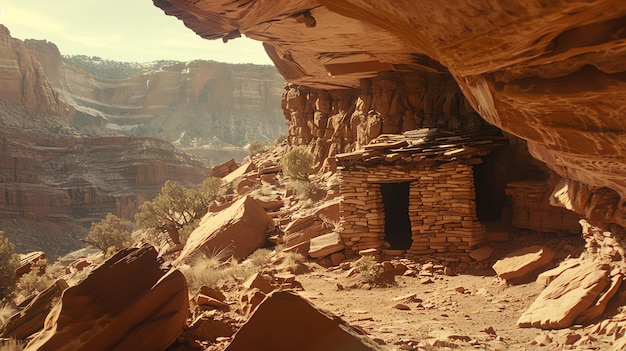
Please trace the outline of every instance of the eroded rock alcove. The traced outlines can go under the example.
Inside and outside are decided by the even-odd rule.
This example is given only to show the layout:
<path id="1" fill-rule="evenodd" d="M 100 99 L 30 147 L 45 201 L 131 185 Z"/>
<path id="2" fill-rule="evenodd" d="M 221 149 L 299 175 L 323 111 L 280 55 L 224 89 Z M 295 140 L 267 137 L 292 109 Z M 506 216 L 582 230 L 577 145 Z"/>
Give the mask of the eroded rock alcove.
<path id="1" fill-rule="evenodd" d="M 626 4 L 615 0 L 602 0 L 579 3 L 564 2 L 478 1 L 442 4 L 425 1 L 366 1 L 362 0 L 278 1 L 189 1 L 153 0 L 165 13 L 178 17 L 203 38 L 231 40 L 242 34 L 260 41 L 287 81 L 307 87 L 290 86 L 283 102 L 291 118 L 291 142 L 313 145 L 319 156 L 335 152 L 323 147 L 351 151 L 361 144 L 343 134 L 370 140 L 392 124 L 401 125 L 411 119 L 399 118 L 410 109 L 400 91 L 407 85 L 416 84 L 415 75 L 437 75 L 444 79 L 425 79 L 421 85 L 436 98 L 423 100 L 415 112 L 424 116 L 446 106 L 450 112 L 473 109 L 487 122 L 526 141 L 532 155 L 546 164 L 564 180 L 552 202 L 600 222 L 625 223 L 624 207 L 626 164 L 622 155 L 626 149 L 625 124 L 622 114 L 626 88 L 623 75 Z M 377 90 L 376 81 L 393 71 L 402 78 Z M 446 89 L 460 89 L 464 94 L 451 104 L 451 95 L 436 90 L 437 85 Z M 296 104 L 298 95 L 310 98 L 309 113 L 296 117 L 306 105 Z M 332 132 L 324 132 L 327 126 L 334 127 Z M 331 142 L 342 137 L 345 142 Z M 378 130 L 377 121 L 384 127 Z"/>

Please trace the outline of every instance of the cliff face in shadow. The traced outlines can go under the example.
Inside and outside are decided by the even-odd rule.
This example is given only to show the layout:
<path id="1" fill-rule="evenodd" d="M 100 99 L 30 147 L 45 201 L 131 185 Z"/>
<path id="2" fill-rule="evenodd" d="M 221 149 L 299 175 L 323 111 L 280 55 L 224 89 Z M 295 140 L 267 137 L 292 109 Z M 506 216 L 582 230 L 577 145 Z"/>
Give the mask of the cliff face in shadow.
<path id="1" fill-rule="evenodd" d="M 626 89 L 624 74 L 626 4 L 617 0 L 598 0 L 582 2 L 556 1 L 505 1 L 487 0 L 445 3 L 422 0 L 390 1 L 338 0 L 220 2 L 209 0 L 182 3 L 169 0 L 153 0 L 166 14 L 178 17 L 201 37 L 209 39 L 233 38 L 239 33 L 263 42 L 266 50 L 283 76 L 291 83 L 325 91 L 359 88 L 364 80 L 375 79 L 385 72 L 444 72 L 458 87 L 471 107 L 487 122 L 526 141 L 532 155 L 542 161 L 562 178 L 553 199 L 554 204 L 576 211 L 589 219 L 626 225 L 626 163 L 623 156 L 626 152 L 626 121 L 623 117 Z M 299 121 L 300 125 L 316 123 L 310 114 Z"/>

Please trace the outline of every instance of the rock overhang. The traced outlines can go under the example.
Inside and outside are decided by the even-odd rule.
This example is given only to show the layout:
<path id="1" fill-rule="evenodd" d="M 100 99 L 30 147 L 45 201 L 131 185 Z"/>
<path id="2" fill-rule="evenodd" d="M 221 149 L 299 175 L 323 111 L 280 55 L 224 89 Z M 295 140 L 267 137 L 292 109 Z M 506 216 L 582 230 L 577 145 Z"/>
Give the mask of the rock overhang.
<path id="1" fill-rule="evenodd" d="M 203 38 L 228 40 L 240 33 L 263 42 L 267 52 L 279 70 L 289 82 L 320 89 L 345 89 L 358 87 L 362 79 L 374 77 L 384 71 L 427 71 L 452 76 L 476 111 L 488 122 L 527 141 L 532 155 L 543 162 L 565 179 L 579 184 L 592 195 L 576 210 L 580 213 L 604 213 L 602 219 L 625 225 L 626 219 L 623 202 L 626 195 L 626 120 L 623 115 L 626 98 L 626 40 L 626 3 L 615 0 L 600 0 L 584 2 L 550 1 L 527 2 L 486 0 L 457 3 L 435 3 L 428 1 L 385 1 L 345 0 L 293 1 L 284 0 L 230 1 L 209 0 L 193 1 L 154 0 L 155 5 L 181 20 Z M 560 194 L 560 202 L 567 197 L 580 199 L 580 193 Z"/>

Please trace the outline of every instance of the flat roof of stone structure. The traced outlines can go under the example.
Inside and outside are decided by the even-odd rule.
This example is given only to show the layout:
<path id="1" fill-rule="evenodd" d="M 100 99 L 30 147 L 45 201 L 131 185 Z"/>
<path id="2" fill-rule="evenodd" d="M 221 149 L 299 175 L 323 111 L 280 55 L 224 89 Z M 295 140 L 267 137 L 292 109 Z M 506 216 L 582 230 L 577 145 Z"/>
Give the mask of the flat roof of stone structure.
<path id="1" fill-rule="evenodd" d="M 407 164 L 419 162 L 445 162 L 460 161 L 486 155 L 493 150 L 508 144 L 508 138 L 501 136 L 487 135 L 476 132 L 465 132 L 445 130 L 437 128 L 424 128 L 408 131 L 402 134 L 382 134 L 373 140 L 361 150 L 336 155 L 337 165 L 344 168 L 356 165 L 375 167 L 380 164 Z"/>

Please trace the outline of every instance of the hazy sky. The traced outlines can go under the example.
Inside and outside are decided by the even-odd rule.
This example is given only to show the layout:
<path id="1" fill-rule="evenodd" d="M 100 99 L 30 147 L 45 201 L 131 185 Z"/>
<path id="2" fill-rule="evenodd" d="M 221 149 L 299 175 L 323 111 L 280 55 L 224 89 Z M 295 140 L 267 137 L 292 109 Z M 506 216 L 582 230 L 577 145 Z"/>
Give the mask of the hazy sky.
<path id="1" fill-rule="evenodd" d="M 154 6 L 152 0 L 0 0 L 0 22 L 9 28 L 12 36 L 21 39 L 45 39 L 56 44 L 63 55 L 81 54 L 119 61 L 131 61 L 142 62 L 160 59 L 169 59 L 185 61 L 200 59 L 236 63 L 272 64 L 259 42 L 244 38 L 237 38 L 225 44 L 220 40 L 208 40 L 202 39 L 175 17 L 168 16 L 160 9 Z"/>

